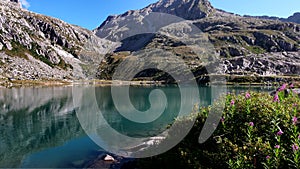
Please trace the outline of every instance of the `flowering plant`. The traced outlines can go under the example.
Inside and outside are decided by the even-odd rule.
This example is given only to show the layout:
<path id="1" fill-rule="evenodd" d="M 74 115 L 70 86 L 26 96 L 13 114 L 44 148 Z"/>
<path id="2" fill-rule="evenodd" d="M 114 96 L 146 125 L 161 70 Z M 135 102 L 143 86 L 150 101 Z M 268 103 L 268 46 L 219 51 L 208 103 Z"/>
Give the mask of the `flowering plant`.
<path id="1" fill-rule="evenodd" d="M 216 105 L 225 105 L 220 123 L 213 135 L 208 141 L 203 144 L 198 144 L 198 137 L 207 118 L 210 111 L 211 107 L 204 107 L 200 109 L 199 113 L 196 113 L 197 119 L 195 124 L 191 131 L 181 143 L 171 150 L 164 154 L 146 160 L 151 167 L 153 163 L 158 165 L 163 168 L 164 164 L 161 159 L 173 161 L 171 167 L 169 162 L 167 167 L 182 168 L 287 168 L 300 168 L 300 132 L 298 120 L 300 116 L 300 99 L 297 94 L 291 92 L 287 92 L 291 87 L 287 85 L 282 85 L 273 96 L 268 93 L 248 92 L 237 95 L 233 94 L 227 94 L 221 101 L 213 103 Z M 178 122 L 184 124 L 184 121 L 190 119 L 187 118 Z"/>

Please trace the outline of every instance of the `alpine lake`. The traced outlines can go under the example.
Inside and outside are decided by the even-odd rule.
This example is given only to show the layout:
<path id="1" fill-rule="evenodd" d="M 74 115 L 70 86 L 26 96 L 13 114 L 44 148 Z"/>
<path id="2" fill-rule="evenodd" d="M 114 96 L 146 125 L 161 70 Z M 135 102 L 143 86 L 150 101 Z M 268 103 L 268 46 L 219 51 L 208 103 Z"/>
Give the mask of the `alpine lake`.
<path id="1" fill-rule="evenodd" d="M 87 135 L 78 118 L 78 104 L 74 104 L 77 96 L 73 86 L 61 86 L 59 87 L 30 87 L 8 88 L 0 88 L 0 168 L 71 168 L 82 167 L 85 163 L 94 159 L 100 154 L 107 152 L 97 144 Z M 177 115 L 180 108 L 181 98 L 180 90 L 174 85 L 169 85 L 165 86 L 130 86 L 129 94 L 131 103 L 137 110 L 146 111 L 152 106 L 158 104 L 150 104 L 148 97 L 152 90 L 158 89 L 164 92 L 167 99 L 167 105 L 163 113 L 158 119 L 148 123 L 136 123 L 129 120 L 121 115 L 114 104 L 111 90 L 111 86 L 80 86 L 83 88 L 92 88 L 94 92 L 94 96 L 84 95 L 85 100 L 92 99 L 96 100 L 98 107 L 108 124 L 118 132 L 129 135 L 133 137 L 142 137 L 146 135 L 154 136 L 158 133 L 163 132 L 167 125 L 172 124 Z M 226 86 L 226 92 L 230 92 L 241 93 L 247 91 L 251 91 L 268 92 L 274 90 L 274 87 L 262 86 Z M 199 106 L 207 106 L 212 104 L 212 86 L 198 86 L 200 101 Z M 162 98 L 156 98 L 154 102 L 160 103 Z M 83 110 L 89 111 L 89 106 Z M 122 89 L 123 86 L 116 87 Z"/>

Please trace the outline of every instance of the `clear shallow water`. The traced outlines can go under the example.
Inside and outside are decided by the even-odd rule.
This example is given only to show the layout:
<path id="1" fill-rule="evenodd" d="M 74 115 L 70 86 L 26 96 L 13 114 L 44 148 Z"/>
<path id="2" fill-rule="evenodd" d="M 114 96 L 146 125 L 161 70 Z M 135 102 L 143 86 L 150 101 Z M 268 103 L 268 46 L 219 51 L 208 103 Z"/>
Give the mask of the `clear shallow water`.
<path id="1" fill-rule="evenodd" d="M 0 168 L 22 167 L 25 168 L 36 167 L 41 168 L 45 167 L 49 168 L 66 167 L 79 167 L 86 162 L 95 158 L 103 149 L 94 143 L 84 132 L 78 120 L 74 109 L 72 87 L 49 87 L 45 88 L 24 88 L 0 89 Z M 130 99 L 135 108 L 142 111 L 149 109 L 150 105 L 148 98 L 149 93 L 154 89 L 162 89 L 165 93 L 168 100 L 168 104 L 162 116 L 156 120 L 148 124 L 140 124 L 134 123 L 121 116 L 117 111 L 113 103 L 110 91 L 110 87 L 99 87 L 95 88 L 97 102 L 99 107 L 102 111 L 106 121 L 115 129 L 121 133 L 136 137 L 151 136 L 162 132 L 165 127 L 172 122 L 177 115 L 180 107 L 180 93 L 177 87 L 173 86 L 165 87 L 130 87 Z M 211 91 L 210 87 L 199 87 L 200 101 L 203 106 L 211 104 Z M 243 86 L 237 87 L 230 86 L 227 91 L 239 93 L 247 90 L 264 91 L 269 91 L 274 88 L 254 87 L 247 87 Z M 160 102 L 159 98 L 155 101 Z"/>

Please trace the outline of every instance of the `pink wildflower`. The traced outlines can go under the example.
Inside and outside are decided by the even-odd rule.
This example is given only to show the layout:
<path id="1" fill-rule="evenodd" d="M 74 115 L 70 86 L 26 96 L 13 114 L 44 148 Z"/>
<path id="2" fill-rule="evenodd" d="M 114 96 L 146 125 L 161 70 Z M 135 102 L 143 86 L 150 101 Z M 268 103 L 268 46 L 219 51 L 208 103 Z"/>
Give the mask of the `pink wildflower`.
<path id="1" fill-rule="evenodd" d="M 280 129 L 277 133 L 278 136 L 281 136 L 284 132 Z"/>
<path id="2" fill-rule="evenodd" d="M 296 125 L 298 120 L 298 118 L 297 117 L 293 117 L 293 119 L 292 120 L 294 125 Z"/>
<path id="3" fill-rule="evenodd" d="M 232 105 L 232 107 L 235 103 L 235 102 L 232 98 L 230 105 Z"/>
<path id="4" fill-rule="evenodd" d="M 286 89 L 287 85 L 286 83 L 282 85 L 278 90 L 278 91 L 282 91 Z"/>
<path id="5" fill-rule="evenodd" d="M 253 127 L 255 125 L 253 124 L 255 123 L 251 122 L 250 121 L 249 126 Z"/>
<path id="6" fill-rule="evenodd" d="M 292 82 L 290 85 L 290 88 L 294 88 L 294 84 Z"/>
<path id="7" fill-rule="evenodd" d="M 274 97 L 274 102 L 280 102 L 279 97 L 277 92 Z"/>
<path id="8" fill-rule="evenodd" d="M 225 119 L 223 116 L 221 119 L 222 124 L 223 122 L 224 124 Z"/>
<path id="9" fill-rule="evenodd" d="M 245 95 L 245 98 L 248 99 L 251 97 L 250 93 L 248 91 Z"/>
<path id="10" fill-rule="evenodd" d="M 293 144 L 292 147 L 293 151 L 297 151 L 299 148 L 299 146 L 297 144 Z"/>

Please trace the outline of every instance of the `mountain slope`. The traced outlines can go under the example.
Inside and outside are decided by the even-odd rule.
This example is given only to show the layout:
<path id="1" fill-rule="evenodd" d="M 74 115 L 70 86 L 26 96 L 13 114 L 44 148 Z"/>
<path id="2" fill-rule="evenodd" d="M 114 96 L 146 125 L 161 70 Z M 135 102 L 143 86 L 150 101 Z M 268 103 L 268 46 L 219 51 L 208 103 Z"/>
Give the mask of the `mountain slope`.
<path id="1" fill-rule="evenodd" d="M 130 65 L 128 71 L 134 71 L 140 57 L 131 57 L 142 50 L 161 50 L 169 52 L 176 56 L 175 59 L 182 59 L 193 72 L 199 80 L 209 73 L 214 73 L 226 75 L 253 75 L 257 76 L 284 75 L 297 75 L 300 71 L 299 61 L 300 25 L 295 23 L 252 17 L 244 17 L 214 8 L 208 0 L 161 0 L 142 9 L 129 11 L 121 15 L 110 16 L 97 28 L 93 32 L 64 22 L 60 20 L 34 13 L 21 8 L 18 0 L 6 0 L 0 2 L 0 79 L 38 80 L 43 79 L 69 79 L 69 80 L 90 78 L 111 79 L 113 74 L 120 63 L 127 58 L 135 60 L 135 64 Z M 139 73 L 136 78 L 145 78 L 151 80 L 162 80 L 169 76 L 161 72 L 151 70 Z M 217 68 L 208 70 L 209 65 L 215 64 L 216 59 L 221 62 Z M 298 13 L 288 19 L 297 23 Z M 160 58 L 155 58 L 160 66 L 166 66 Z M 186 72 L 176 65 L 172 70 Z M 162 28 L 173 24 L 172 29 L 167 30 Z M 178 34 L 186 39 L 179 38 L 170 34 Z"/>
<path id="2" fill-rule="evenodd" d="M 244 17 L 213 8 L 207 0 L 161 0 L 158 2 L 150 5 L 140 10 L 129 11 L 121 15 L 113 16 L 109 16 L 106 21 L 94 30 L 95 34 L 102 38 L 106 38 L 113 41 L 121 41 L 123 47 L 117 49 L 114 54 L 107 55 L 104 62 L 100 64 L 98 75 L 99 78 L 110 78 L 118 64 L 123 60 L 138 51 L 149 48 L 169 48 L 177 53 L 182 53 L 181 58 L 183 58 L 193 71 L 197 77 L 208 73 L 203 68 L 204 64 L 196 59 L 198 57 L 192 57 L 192 59 L 187 59 L 189 54 L 181 52 L 186 45 L 178 43 L 174 47 L 174 43 L 167 43 L 166 38 L 156 33 L 152 36 L 132 36 L 142 32 L 153 31 L 145 26 L 147 18 L 154 12 L 160 12 L 170 14 L 174 14 L 182 18 L 182 22 L 184 22 L 195 25 L 207 36 L 214 47 L 218 57 L 221 59 L 223 70 L 215 70 L 215 73 L 234 75 L 286 75 L 290 75 L 299 73 L 300 65 L 297 65 L 299 59 L 297 57 L 300 45 L 300 25 L 295 23 L 283 22 L 276 20 L 263 19 L 252 17 Z M 255 65 L 255 70 L 246 65 L 240 66 L 234 60 L 241 57 L 245 57 L 244 58 Z M 254 62 L 248 59 L 252 58 L 264 57 L 270 58 L 275 57 L 270 65 L 270 60 L 262 59 L 262 65 L 258 65 Z M 161 26 L 159 21 L 153 20 L 156 25 L 156 31 Z M 130 37 L 137 42 L 144 42 L 137 45 L 130 41 Z M 287 65 L 283 72 L 282 66 L 276 67 L 270 67 L 274 65 Z M 153 73 L 144 73 L 145 76 L 153 76 Z M 260 66 L 264 66 L 262 70 L 258 70 Z M 296 62 L 287 61 L 291 59 Z M 130 51 L 127 55 L 125 51 Z M 188 29 L 188 26 L 182 29 Z M 164 20 L 159 18 L 156 20 Z"/>
<path id="3" fill-rule="evenodd" d="M 81 66 L 85 64 L 84 61 L 98 60 L 97 51 L 92 51 L 94 56 L 82 55 L 87 43 L 92 39 L 101 42 L 90 31 L 73 25 L 68 24 L 58 19 L 53 18 L 31 12 L 21 8 L 19 5 L 18 1 L 0 1 L 0 74 L 0 78 L 18 79 L 22 80 L 29 79 L 81 79 L 87 76 Z"/>

